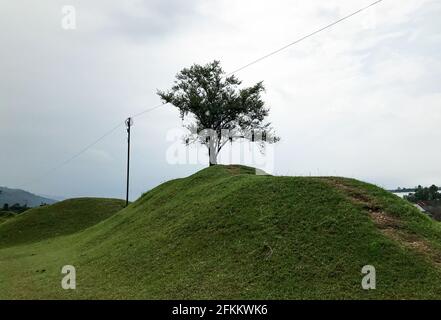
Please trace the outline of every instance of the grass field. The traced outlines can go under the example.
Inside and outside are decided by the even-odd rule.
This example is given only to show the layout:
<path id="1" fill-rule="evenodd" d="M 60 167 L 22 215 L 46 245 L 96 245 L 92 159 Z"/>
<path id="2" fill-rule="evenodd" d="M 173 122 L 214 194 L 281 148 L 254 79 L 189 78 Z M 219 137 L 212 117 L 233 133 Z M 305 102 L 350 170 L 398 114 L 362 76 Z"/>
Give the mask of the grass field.
<path id="1" fill-rule="evenodd" d="M 72 200 L 29 211 L 0 225 L 0 298 L 95 299 L 365 299 L 414 299 L 441 297 L 441 227 L 405 201 L 375 186 L 345 178 L 281 177 L 254 175 L 251 168 L 235 166 L 213 166 L 186 178 L 169 181 L 148 192 L 122 211 L 120 202 L 102 199 Z M 77 276 L 77 289 L 65 291 L 60 286 L 62 265 L 75 265 Z M 364 265 L 374 265 L 377 273 L 377 289 L 368 291 L 361 289 L 361 270 Z"/>
<path id="2" fill-rule="evenodd" d="M 122 200 L 114 199 L 81 198 L 67 200 L 48 206 L 34 208 L 29 210 L 24 213 L 16 215 L 13 219 L 8 219 L 7 223 L 0 225 L 0 248 L 9 246 L 35 242 L 56 237 L 75 233 L 106 219 L 123 208 L 125 203 Z"/>
<path id="3" fill-rule="evenodd" d="M 0 224 L 1 224 L 6 221 L 15 216 L 15 213 L 8 211 L 0 211 Z"/>

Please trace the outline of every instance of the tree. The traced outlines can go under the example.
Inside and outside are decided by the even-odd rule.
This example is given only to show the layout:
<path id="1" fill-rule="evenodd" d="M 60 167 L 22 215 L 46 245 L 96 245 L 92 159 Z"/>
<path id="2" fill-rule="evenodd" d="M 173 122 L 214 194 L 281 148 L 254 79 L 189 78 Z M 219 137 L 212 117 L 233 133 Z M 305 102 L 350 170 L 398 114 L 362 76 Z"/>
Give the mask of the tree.
<path id="1" fill-rule="evenodd" d="M 429 200 L 435 200 L 439 198 L 439 194 L 438 192 L 439 188 L 435 185 L 433 185 L 429 187 Z"/>
<path id="2" fill-rule="evenodd" d="M 22 206 L 18 203 L 15 203 L 15 204 L 9 207 L 9 211 L 12 211 L 16 213 L 21 213 L 27 210 L 28 208 L 27 204 L 26 204 Z"/>
<path id="3" fill-rule="evenodd" d="M 415 193 L 413 193 L 407 196 L 405 196 L 406 199 L 412 202 L 416 203 L 420 201 L 430 201 L 437 200 L 441 199 L 441 193 L 438 192 L 439 188 L 435 185 L 433 185 L 429 187 L 424 187 L 424 188 L 420 185 L 415 189 Z"/>
<path id="4" fill-rule="evenodd" d="M 190 124 L 184 125 L 190 132 L 184 139 L 187 144 L 197 142 L 207 147 L 209 154 L 209 166 L 217 164 L 218 154 L 228 141 L 232 142 L 238 139 L 247 139 L 254 142 L 258 142 L 259 148 L 263 152 L 265 142 L 272 143 L 279 141 L 279 137 L 275 136 L 271 127 L 265 120 L 269 113 L 260 95 L 265 91 L 262 81 L 250 87 L 238 89 L 242 82 L 233 75 L 226 76 L 220 65 L 220 61 L 214 61 L 203 66 L 195 64 L 189 68 L 185 68 L 177 74 L 174 84 L 170 90 L 157 92 L 164 103 L 170 103 L 179 109 L 182 120 L 190 118 Z"/>

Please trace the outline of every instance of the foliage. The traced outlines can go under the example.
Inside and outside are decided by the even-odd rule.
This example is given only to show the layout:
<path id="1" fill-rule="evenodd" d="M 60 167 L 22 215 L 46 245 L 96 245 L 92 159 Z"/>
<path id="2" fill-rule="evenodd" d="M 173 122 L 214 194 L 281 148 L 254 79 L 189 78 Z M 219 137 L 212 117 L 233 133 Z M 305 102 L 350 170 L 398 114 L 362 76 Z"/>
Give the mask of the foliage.
<path id="1" fill-rule="evenodd" d="M 409 200 L 410 202 L 417 203 L 421 201 L 430 201 L 437 200 L 441 199 L 441 193 L 438 192 L 440 188 L 435 185 L 433 185 L 429 187 L 423 187 L 420 185 L 416 188 L 415 192 L 407 196 L 405 196 L 405 199 Z"/>
<path id="2" fill-rule="evenodd" d="M 186 143 L 198 142 L 207 147 L 210 155 L 210 165 L 216 164 L 218 154 L 228 141 L 233 142 L 239 139 L 247 139 L 258 142 L 263 151 L 264 142 L 273 143 L 279 141 L 279 137 L 275 136 L 271 127 L 265 120 L 269 113 L 269 109 L 265 105 L 261 95 L 264 91 L 263 83 L 259 82 L 250 87 L 238 89 L 242 82 L 234 75 L 226 76 L 218 60 L 203 66 L 196 64 L 179 72 L 176 76 L 175 83 L 169 91 L 157 91 L 164 103 L 170 103 L 179 109 L 182 120 L 191 116 L 191 123 L 185 126 L 191 132 L 185 139 Z"/>
<path id="3" fill-rule="evenodd" d="M 16 203 L 11 206 L 9 206 L 5 204 L 3 208 L 4 211 L 11 211 L 17 213 L 22 213 L 28 210 L 30 208 L 26 205 L 28 204 L 23 205 L 23 206 L 18 203 Z"/>

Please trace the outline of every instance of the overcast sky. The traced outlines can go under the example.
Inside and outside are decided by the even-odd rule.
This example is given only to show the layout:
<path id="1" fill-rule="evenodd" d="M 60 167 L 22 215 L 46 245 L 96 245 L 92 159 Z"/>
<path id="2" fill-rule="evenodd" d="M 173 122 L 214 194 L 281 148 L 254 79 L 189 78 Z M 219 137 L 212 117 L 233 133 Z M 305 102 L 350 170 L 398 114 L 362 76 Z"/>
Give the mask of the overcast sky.
<path id="1" fill-rule="evenodd" d="M 0 0 L 0 186 L 19 187 L 41 194 L 69 197 L 82 196 L 124 197 L 126 134 L 123 126 L 68 164 L 35 180 L 79 151 L 126 118 L 160 103 L 156 90 L 169 88 L 177 71 L 194 63 L 204 64 L 217 58 L 228 72 L 369 4 L 374 0 L 291 0 L 287 1 L 225 0 L 152 0 L 144 1 L 126 0 L 14 1 Z M 247 85 L 263 80 L 267 90 L 264 98 L 271 111 L 270 120 L 282 139 L 270 153 L 274 175 L 334 175 L 354 177 L 388 188 L 441 182 L 441 0 L 385 0 L 380 4 L 305 41 L 246 69 L 236 75 Z M 173 143 L 166 138 L 182 125 L 177 112 L 172 106 L 166 105 L 135 119 L 132 140 L 132 198 L 169 179 L 183 177 L 203 168 L 203 164 L 172 164 L 166 157 Z M 63 5 L 72 5 L 76 10 L 76 30 L 62 29 Z"/>

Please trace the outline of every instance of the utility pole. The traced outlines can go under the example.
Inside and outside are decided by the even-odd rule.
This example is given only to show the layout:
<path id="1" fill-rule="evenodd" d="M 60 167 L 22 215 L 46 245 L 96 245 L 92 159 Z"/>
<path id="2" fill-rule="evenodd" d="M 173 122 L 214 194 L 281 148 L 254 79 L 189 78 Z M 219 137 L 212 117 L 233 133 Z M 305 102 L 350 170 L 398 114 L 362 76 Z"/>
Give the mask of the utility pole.
<path id="1" fill-rule="evenodd" d="M 126 207 L 128 206 L 129 202 L 129 187 L 130 167 L 130 143 L 131 127 L 133 124 L 133 120 L 130 116 L 129 118 L 127 118 L 125 122 L 127 130 L 128 136 L 128 140 L 127 159 L 127 176 L 126 195 Z"/>

